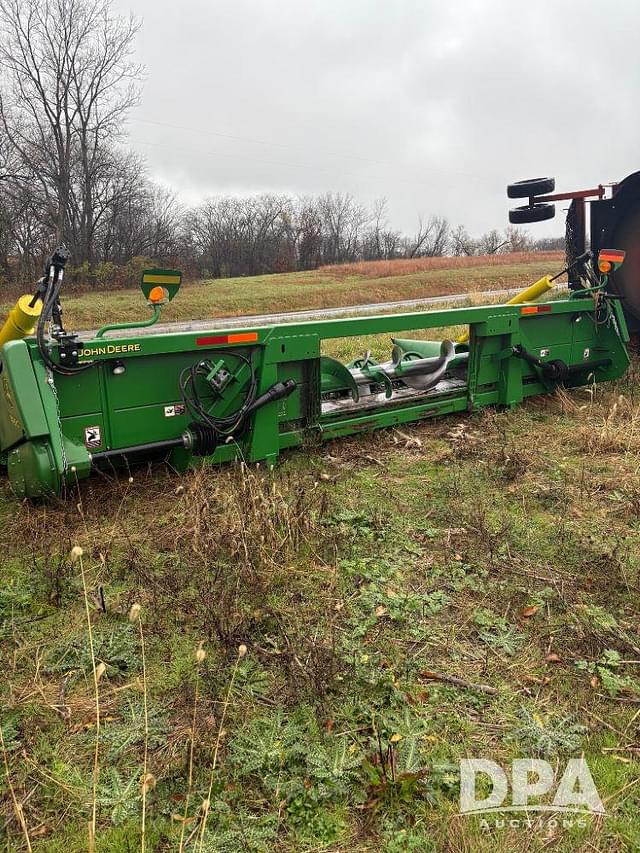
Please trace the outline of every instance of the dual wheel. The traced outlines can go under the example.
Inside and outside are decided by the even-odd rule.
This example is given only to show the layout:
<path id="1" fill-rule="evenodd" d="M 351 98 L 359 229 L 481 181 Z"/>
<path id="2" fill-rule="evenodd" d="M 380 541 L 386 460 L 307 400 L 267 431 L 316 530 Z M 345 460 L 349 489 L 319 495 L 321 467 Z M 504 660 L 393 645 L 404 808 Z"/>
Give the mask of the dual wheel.
<path id="1" fill-rule="evenodd" d="M 553 192 L 555 188 L 555 179 L 546 177 L 530 179 L 516 182 L 507 186 L 507 196 L 512 199 L 528 198 L 530 204 L 513 208 L 509 212 L 509 221 L 513 224 L 522 224 L 538 222 L 550 219 L 555 216 L 555 205 L 547 202 L 536 203 L 535 197 L 545 195 Z"/>

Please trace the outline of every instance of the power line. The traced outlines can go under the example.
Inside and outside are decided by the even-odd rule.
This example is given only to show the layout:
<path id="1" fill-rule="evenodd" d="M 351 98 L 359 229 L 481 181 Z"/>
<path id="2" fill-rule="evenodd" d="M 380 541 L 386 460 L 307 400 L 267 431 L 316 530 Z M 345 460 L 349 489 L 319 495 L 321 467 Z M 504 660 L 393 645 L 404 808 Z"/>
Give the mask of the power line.
<path id="1" fill-rule="evenodd" d="M 235 141 L 241 141 L 253 144 L 280 148 L 288 150 L 298 150 L 306 148 L 306 146 L 291 144 L 286 144 L 216 131 L 209 131 L 203 132 L 201 128 L 195 128 L 161 121 L 136 118 L 130 118 L 129 120 L 141 123 L 148 124 L 196 133 L 201 136 L 214 136 Z M 394 165 L 389 161 L 364 157 L 360 155 L 342 151 L 333 151 L 324 148 L 324 152 L 332 156 L 345 157 L 355 159 L 363 162 L 367 162 L 385 165 Z"/>
<path id="2" fill-rule="evenodd" d="M 195 154 L 220 159 L 233 160 L 237 162 L 237 156 L 214 151 L 190 148 L 182 146 L 170 145 L 149 140 L 137 140 L 135 144 L 145 145 L 171 151 L 178 151 L 189 154 Z M 314 171 L 332 175 L 336 175 L 336 170 L 307 163 L 297 163 L 289 161 L 278 161 L 252 158 L 250 162 L 287 168 L 295 168 Z M 490 179 L 485 176 L 481 177 L 467 173 L 444 170 L 438 170 L 440 174 L 450 174 L 464 177 L 487 185 Z M 402 183 L 414 186 L 423 186 L 431 189 L 432 185 L 424 181 L 404 178 L 389 178 L 396 183 Z M 349 177 L 362 178 L 367 176 L 351 172 L 341 173 Z M 154 122 L 163 127 L 162 122 Z M 167 124 L 168 128 L 177 126 Z M 397 168 L 397 164 L 388 164 Z M 214 136 L 223 134 L 210 134 Z"/>

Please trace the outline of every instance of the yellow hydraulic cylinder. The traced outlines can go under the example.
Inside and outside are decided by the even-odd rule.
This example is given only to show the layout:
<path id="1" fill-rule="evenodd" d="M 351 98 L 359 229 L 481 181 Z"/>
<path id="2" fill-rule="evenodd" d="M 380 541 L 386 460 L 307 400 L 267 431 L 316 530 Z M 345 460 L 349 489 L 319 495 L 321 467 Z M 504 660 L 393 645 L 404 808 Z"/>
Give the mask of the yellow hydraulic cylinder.
<path id="1" fill-rule="evenodd" d="M 535 301 L 537 299 L 546 292 L 553 288 L 554 284 L 550 275 L 547 275 L 532 284 L 508 300 L 506 304 L 517 304 Z M 469 342 L 469 332 L 468 330 L 457 338 L 457 343 L 463 344 Z"/>
<path id="2" fill-rule="evenodd" d="M 3 326 L 0 330 L 0 348 L 7 342 L 13 340 L 21 339 L 34 333 L 37 322 L 42 310 L 42 303 L 39 299 L 33 307 L 30 304 L 33 297 L 29 295 L 21 296 L 9 315 Z"/>

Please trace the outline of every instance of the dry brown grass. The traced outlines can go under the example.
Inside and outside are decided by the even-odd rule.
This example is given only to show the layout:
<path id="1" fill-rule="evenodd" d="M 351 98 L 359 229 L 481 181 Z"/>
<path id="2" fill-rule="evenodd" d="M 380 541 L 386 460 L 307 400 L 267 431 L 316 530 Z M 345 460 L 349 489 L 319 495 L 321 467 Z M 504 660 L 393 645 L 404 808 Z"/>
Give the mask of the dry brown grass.
<path id="1" fill-rule="evenodd" d="M 584 452 L 592 456 L 608 457 L 613 455 L 625 457 L 631 455 L 636 459 L 640 446 L 640 405 L 622 394 L 603 394 L 599 405 L 585 404 L 583 408 L 590 416 L 578 432 Z"/>
<path id="2" fill-rule="evenodd" d="M 453 269 L 464 269 L 482 266 L 500 266 L 538 262 L 548 262 L 553 265 L 559 265 L 565 256 L 559 251 L 548 252 L 525 252 L 463 257 L 427 257 L 360 262 L 334 265 L 326 265 L 319 268 L 318 272 L 337 278 L 352 277 L 377 278 L 410 275 L 417 273 Z"/>
<path id="3" fill-rule="evenodd" d="M 563 254 L 542 252 L 459 258 L 428 258 L 349 264 L 308 271 L 239 278 L 186 282 L 179 296 L 163 312 L 163 322 L 237 316 L 353 305 L 445 295 L 524 287 L 551 271 L 557 272 L 563 265 Z M 64 300 L 67 326 L 76 330 L 95 328 L 107 318 L 111 322 L 130 321 L 135 318 L 145 318 L 148 313 L 138 288 L 130 290 L 100 291 L 76 295 L 65 291 Z M 0 316 L 6 316 L 13 306 L 13 299 L 3 290 L 0 294 Z"/>

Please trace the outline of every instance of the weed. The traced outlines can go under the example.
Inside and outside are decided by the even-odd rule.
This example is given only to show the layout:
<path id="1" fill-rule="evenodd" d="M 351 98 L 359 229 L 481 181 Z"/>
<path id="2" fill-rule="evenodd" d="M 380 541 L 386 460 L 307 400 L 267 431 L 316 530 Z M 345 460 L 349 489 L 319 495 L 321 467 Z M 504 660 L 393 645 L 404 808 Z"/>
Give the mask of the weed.
<path id="1" fill-rule="evenodd" d="M 144 744 L 146 738 L 149 748 L 154 750 L 166 745 L 170 726 L 166 710 L 160 706 L 149 706 L 145 719 L 144 700 L 140 697 L 124 696 L 117 710 L 119 720 L 108 720 L 103 727 L 101 737 L 101 745 L 109 764 L 121 763 L 137 752 L 137 747 Z"/>
<path id="2" fill-rule="evenodd" d="M 135 633 L 127 623 L 117 622 L 93 628 L 94 658 L 105 664 L 107 676 L 111 678 L 126 677 L 139 671 L 140 663 Z M 91 645 L 85 635 L 79 634 L 71 638 L 64 637 L 50 649 L 45 665 L 48 673 L 68 675 L 74 680 L 89 675 L 93 670 Z"/>
<path id="3" fill-rule="evenodd" d="M 473 614 L 473 619 L 478 628 L 478 636 L 487 645 L 508 655 L 513 656 L 521 646 L 525 638 L 518 630 L 504 618 L 487 609 L 479 609 Z"/>
<path id="4" fill-rule="evenodd" d="M 238 666 L 242 658 L 246 657 L 247 649 L 246 645 L 239 645 L 237 656 L 232 673 L 224 702 L 216 739 L 214 750 L 209 784 L 207 796 L 203 802 L 201 822 L 199 837 L 199 850 L 202 851 L 205 832 L 211 803 L 211 799 L 214 786 L 215 774 L 220 746 L 224 731 L 224 726 L 227 712 L 236 677 Z"/>
<path id="5" fill-rule="evenodd" d="M 125 778 L 114 766 L 105 769 L 98 791 L 98 795 L 101 806 L 108 812 L 111 822 L 116 826 L 124 823 L 139 813 L 141 798 L 141 786 L 140 781 L 143 776 L 143 767 L 133 767 Z"/>
<path id="6" fill-rule="evenodd" d="M 365 511 L 344 509 L 327 517 L 326 524 L 335 528 L 338 536 L 346 537 L 352 541 L 361 538 L 371 540 L 379 538 L 383 535 L 383 527 L 380 519 L 373 517 Z"/>
<path id="7" fill-rule="evenodd" d="M 593 687 L 600 683 L 610 696 L 615 697 L 622 693 L 631 693 L 636 696 L 640 695 L 640 684 L 630 676 L 621 672 L 622 666 L 620 653 L 615 650 L 606 649 L 597 661 L 578 660 L 575 665 L 579 670 L 587 672 L 593 676 Z"/>
<path id="8" fill-rule="evenodd" d="M 97 817 L 97 791 L 99 780 L 100 716 L 100 703 L 99 678 L 94 648 L 92 625 L 82 548 L 75 545 L 71 552 L 71 562 L 77 562 L 80 568 L 84 603 L 87 625 L 87 631 L 90 661 L 94 687 L 95 709 L 95 742 L 92 781 L 92 814 L 89 833 L 89 851 L 93 853 L 96 835 Z M 101 663 L 101 674 L 103 673 L 105 664 Z"/>
<path id="9" fill-rule="evenodd" d="M 200 680 L 200 668 L 206 657 L 206 653 L 203 648 L 204 642 L 199 643 L 195 653 L 196 677 L 194 691 L 194 696 L 189 748 L 187 790 L 185 798 L 184 813 L 181 817 L 181 832 L 179 844 L 179 853 L 183 852 L 186 825 L 189 820 L 189 807 L 193 784 L 194 754 L 196 735 L 196 729 Z"/>
<path id="10" fill-rule="evenodd" d="M 27 849 L 31 853 L 32 849 L 31 843 L 22 805 L 18 800 L 11 778 L 11 774 L 2 725 L 0 727 L 0 750 L 2 753 L 6 782 L 10 792 L 13 808 L 23 834 Z"/>
<path id="11" fill-rule="evenodd" d="M 545 718 L 538 713 L 532 711 L 527 708 L 521 708 L 518 717 L 518 724 L 509 735 L 509 739 L 517 743 L 523 755 L 533 755 L 547 758 L 562 754 L 570 754 L 578 752 L 581 748 L 587 731 L 587 727 L 577 722 L 573 716 L 567 716 L 549 715 Z"/>

